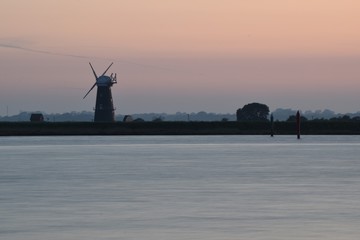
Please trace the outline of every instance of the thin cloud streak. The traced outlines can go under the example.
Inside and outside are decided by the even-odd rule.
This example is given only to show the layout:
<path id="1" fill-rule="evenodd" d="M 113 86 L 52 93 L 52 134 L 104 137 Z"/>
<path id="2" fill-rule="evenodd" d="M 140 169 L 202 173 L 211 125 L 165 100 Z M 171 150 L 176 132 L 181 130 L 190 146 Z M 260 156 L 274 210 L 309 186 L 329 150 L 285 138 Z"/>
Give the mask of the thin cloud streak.
<path id="1" fill-rule="evenodd" d="M 90 59 L 104 60 L 109 61 L 126 64 L 129 64 L 145 68 L 149 68 L 161 70 L 166 71 L 172 71 L 180 72 L 184 73 L 184 72 L 174 68 L 160 66 L 145 64 L 140 63 L 131 61 L 121 60 L 117 58 L 107 58 L 95 57 L 91 56 L 79 55 L 63 53 L 48 51 L 30 48 L 17 45 L 8 44 L 4 43 L 0 43 L 0 47 L 3 48 L 13 49 L 23 51 L 35 53 L 39 54 L 43 54 L 57 56 L 69 57 L 73 58 Z M 196 74 L 198 75 L 202 75 L 204 74 L 198 73 Z"/>
<path id="2" fill-rule="evenodd" d="M 15 49 L 30 52 L 44 54 L 60 56 L 70 57 L 81 58 L 90 58 L 86 56 L 85 56 L 69 54 L 59 53 L 48 51 L 40 50 L 36 49 L 28 48 L 25 47 L 8 44 L 0 43 L 0 47 L 5 48 Z"/>

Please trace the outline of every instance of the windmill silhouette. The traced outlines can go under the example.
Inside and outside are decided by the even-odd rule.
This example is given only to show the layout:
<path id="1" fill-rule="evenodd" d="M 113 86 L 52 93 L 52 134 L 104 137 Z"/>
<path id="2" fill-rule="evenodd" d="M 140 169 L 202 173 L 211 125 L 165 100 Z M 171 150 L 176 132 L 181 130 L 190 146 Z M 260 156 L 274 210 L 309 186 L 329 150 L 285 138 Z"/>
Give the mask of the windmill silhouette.
<path id="1" fill-rule="evenodd" d="M 95 86 L 97 86 L 97 92 L 95 109 L 95 113 L 94 122 L 114 122 L 115 118 L 113 102 L 112 96 L 111 89 L 110 89 L 112 85 L 117 83 L 116 72 L 114 76 L 113 72 L 109 77 L 105 75 L 106 73 L 113 64 L 112 62 L 100 77 L 98 77 L 93 67 L 89 61 L 89 63 L 95 77 L 95 83 L 86 94 L 83 99 L 90 93 Z"/>

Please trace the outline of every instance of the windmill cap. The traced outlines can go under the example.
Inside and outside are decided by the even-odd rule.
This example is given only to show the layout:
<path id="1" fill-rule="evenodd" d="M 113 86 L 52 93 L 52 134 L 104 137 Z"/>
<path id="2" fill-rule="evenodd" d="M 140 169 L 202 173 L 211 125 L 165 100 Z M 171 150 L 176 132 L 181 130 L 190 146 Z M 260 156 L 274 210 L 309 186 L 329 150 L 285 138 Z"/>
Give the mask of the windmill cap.
<path id="1" fill-rule="evenodd" d="M 107 86 L 111 84 L 112 82 L 110 77 L 108 76 L 100 76 L 96 81 L 97 85 L 100 86 Z"/>

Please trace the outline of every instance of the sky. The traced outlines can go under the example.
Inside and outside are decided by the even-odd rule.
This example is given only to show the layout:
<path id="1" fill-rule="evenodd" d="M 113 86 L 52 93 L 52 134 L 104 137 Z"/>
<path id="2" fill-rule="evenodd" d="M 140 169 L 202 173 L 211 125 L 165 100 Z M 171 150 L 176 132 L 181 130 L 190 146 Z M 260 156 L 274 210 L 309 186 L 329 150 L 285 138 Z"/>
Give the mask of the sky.
<path id="1" fill-rule="evenodd" d="M 59 113 L 73 111 L 93 111 L 97 91 L 92 91 L 84 100 L 83 97 L 95 81 L 89 63 L 90 61 L 99 75 L 114 61 L 109 73 L 117 73 L 118 81 L 112 88 L 113 99 L 117 114 L 126 114 L 160 112 L 170 113 L 203 111 L 221 113 L 234 113 L 246 104 L 256 102 L 267 104 L 272 112 L 277 108 L 289 108 L 302 111 L 328 109 L 341 113 L 360 111 L 360 0 L 351 0 L 170 0 L 0 0 L 0 115 L 13 115 L 23 111 L 42 111 L 48 113 Z"/>

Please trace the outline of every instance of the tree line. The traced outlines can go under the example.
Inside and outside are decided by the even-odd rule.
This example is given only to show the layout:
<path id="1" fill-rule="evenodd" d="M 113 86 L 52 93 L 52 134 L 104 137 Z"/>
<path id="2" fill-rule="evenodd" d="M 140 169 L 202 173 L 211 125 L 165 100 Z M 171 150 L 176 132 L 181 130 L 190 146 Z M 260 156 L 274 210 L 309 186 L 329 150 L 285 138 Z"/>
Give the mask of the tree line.
<path id="1" fill-rule="evenodd" d="M 235 121 L 269 121 L 271 113 L 275 121 L 295 121 L 295 117 L 296 111 L 291 109 L 283 109 L 279 108 L 271 112 L 269 108 L 266 104 L 253 102 L 255 103 L 248 103 L 241 108 L 237 109 L 235 113 L 230 113 L 224 114 L 218 113 L 204 112 L 204 111 L 188 113 L 184 112 L 176 112 L 175 114 L 161 113 L 148 113 L 132 114 L 131 117 L 134 121 L 144 121 L 148 122 L 155 121 L 177 121 L 181 122 L 196 121 L 216 121 L 220 122 Z M 309 111 L 302 112 L 302 121 L 334 121 L 343 122 L 360 121 L 360 112 L 344 114 L 339 114 L 327 109 L 323 110 Z M 55 113 L 49 114 L 41 112 L 44 116 L 44 120 L 48 122 L 92 122 L 94 117 L 94 113 L 88 111 L 74 112 L 60 113 Z M 5 122 L 19 122 L 30 121 L 30 116 L 32 112 L 20 112 L 19 114 L 8 116 L 0 116 L 0 121 Z M 116 122 L 122 122 L 127 115 L 118 114 L 116 117 Z"/>
<path id="2" fill-rule="evenodd" d="M 236 113 L 236 117 L 237 121 L 262 121 L 264 122 L 269 121 L 270 117 L 269 115 L 270 113 L 269 107 L 266 104 L 253 102 L 255 103 L 250 103 L 245 105 L 241 108 L 237 109 Z M 355 116 L 351 117 L 351 116 L 344 114 L 346 115 L 338 115 L 334 117 L 326 118 L 323 117 L 319 118 L 314 118 L 313 115 L 311 119 L 309 119 L 302 115 L 301 117 L 301 121 L 339 121 L 343 122 L 360 121 L 360 116 Z M 288 118 L 284 121 L 289 122 L 295 122 L 296 120 L 295 110 L 293 114 L 288 116 Z M 327 110 L 327 113 L 330 114 L 330 110 Z M 308 112 L 308 116 L 312 114 Z M 275 118 L 276 120 L 276 116 L 272 116 Z"/>

